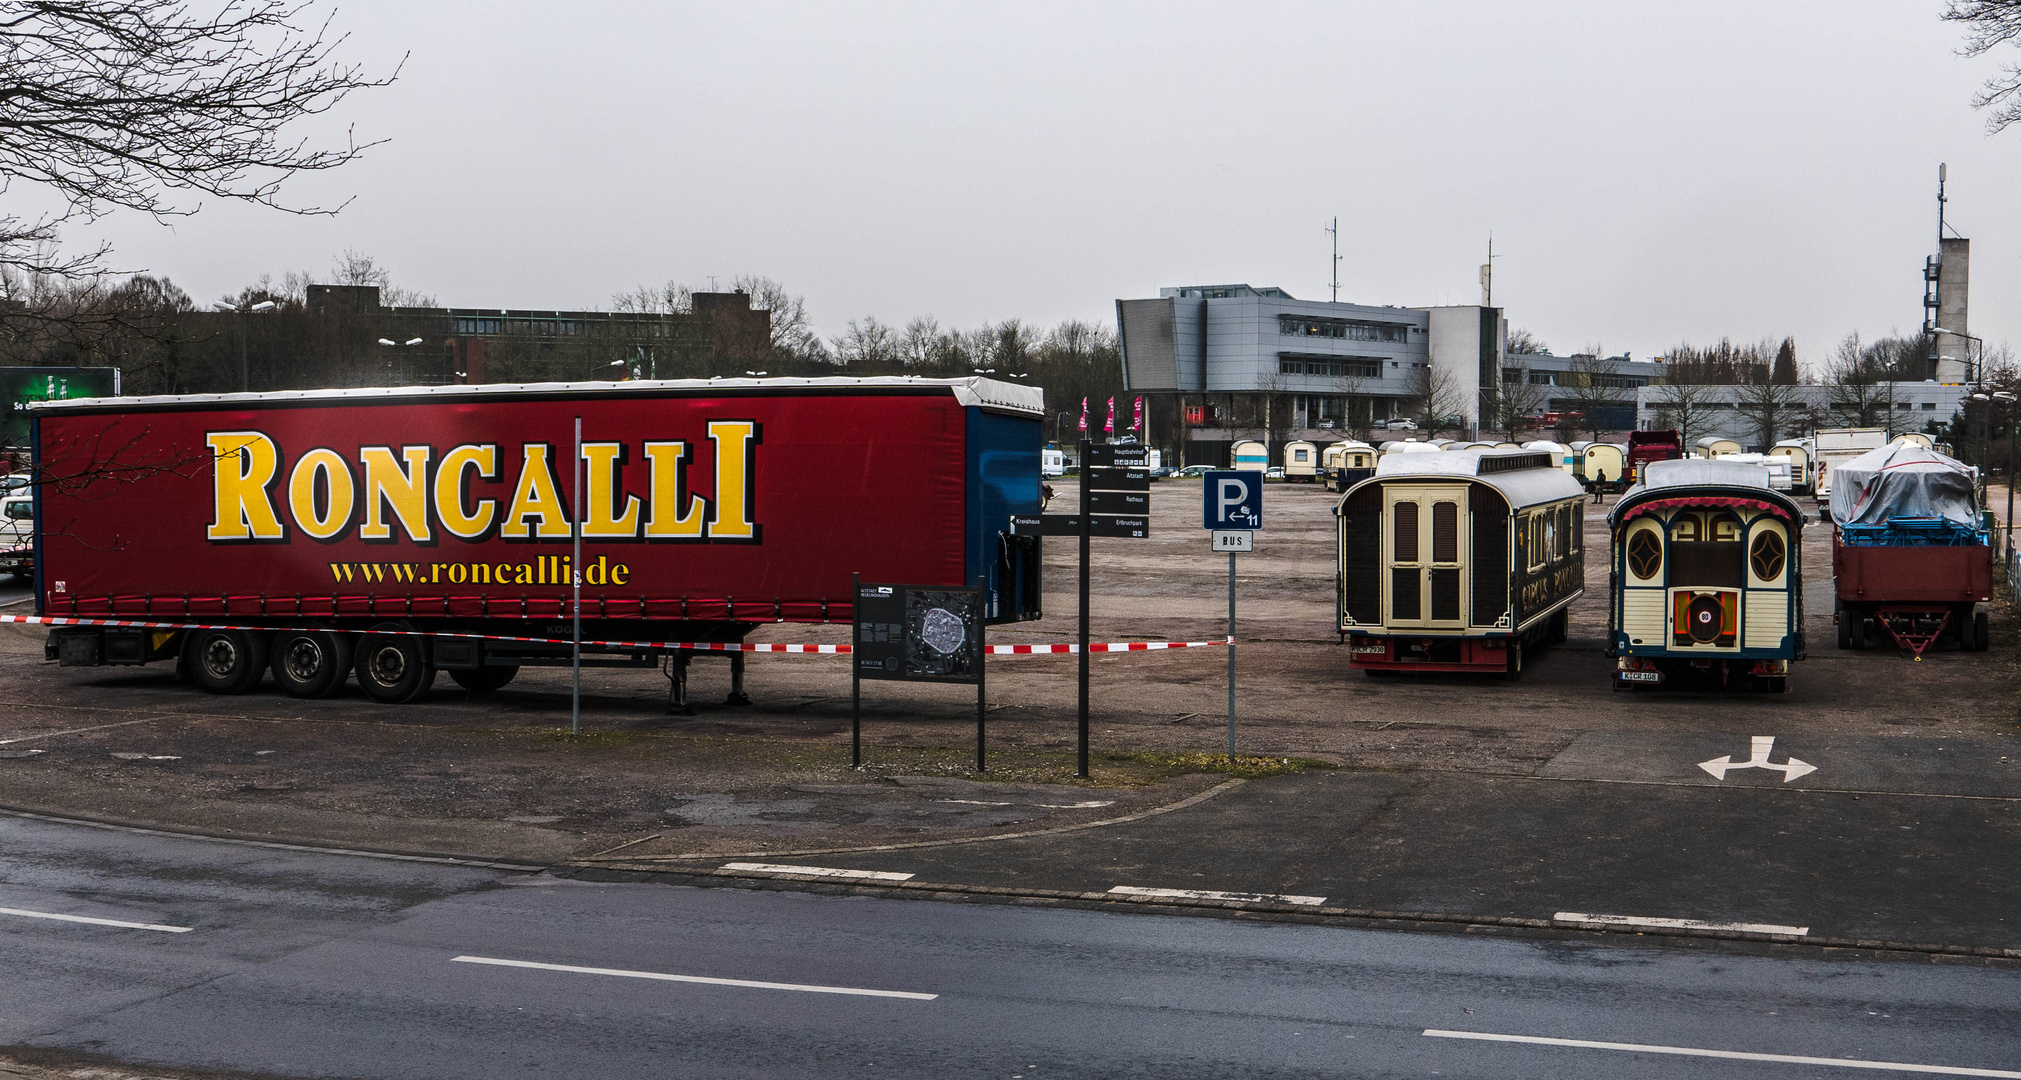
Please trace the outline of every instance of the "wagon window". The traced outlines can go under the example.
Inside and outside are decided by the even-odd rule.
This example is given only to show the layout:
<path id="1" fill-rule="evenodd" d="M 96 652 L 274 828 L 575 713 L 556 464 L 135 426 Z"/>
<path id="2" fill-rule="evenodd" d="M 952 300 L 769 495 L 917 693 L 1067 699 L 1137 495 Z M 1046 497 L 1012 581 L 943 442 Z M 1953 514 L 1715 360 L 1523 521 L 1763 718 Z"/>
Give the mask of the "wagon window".
<path id="1" fill-rule="evenodd" d="M 1765 530 L 1757 534 L 1750 548 L 1750 562 L 1756 579 L 1768 581 L 1776 580 L 1782 572 L 1786 556 L 1786 548 L 1782 537 L 1773 530 Z"/>
<path id="2" fill-rule="evenodd" d="M 1433 562 L 1441 564 L 1458 563 L 1458 539 L 1457 506 L 1454 502 L 1438 501 L 1433 505 Z"/>
<path id="3" fill-rule="evenodd" d="M 1653 530 L 1644 529 L 1633 534 L 1628 545 L 1628 561 L 1632 573 L 1639 579 L 1654 579 L 1662 567 L 1662 546 Z"/>
<path id="4" fill-rule="evenodd" d="M 1393 522 L 1393 558 L 1396 563 L 1415 563 L 1418 558 L 1418 504 L 1413 501 L 1399 501 L 1392 506 Z"/>
<path id="5" fill-rule="evenodd" d="M 1670 538 L 1674 541 L 1696 541 L 1701 539 L 1700 528 L 1701 523 L 1697 515 L 1689 513 L 1680 513 L 1672 521 L 1670 527 Z"/>
<path id="6" fill-rule="evenodd" d="M 1670 584 L 1674 586 L 1740 588 L 1743 584 L 1745 551 L 1740 541 L 1740 521 L 1730 514 L 1715 511 L 1702 514 L 1680 514 L 1672 527 Z M 1694 519 L 1693 533 L 1705 539 L 1683 539 L 1677 526 L 1687 517 Z"/>

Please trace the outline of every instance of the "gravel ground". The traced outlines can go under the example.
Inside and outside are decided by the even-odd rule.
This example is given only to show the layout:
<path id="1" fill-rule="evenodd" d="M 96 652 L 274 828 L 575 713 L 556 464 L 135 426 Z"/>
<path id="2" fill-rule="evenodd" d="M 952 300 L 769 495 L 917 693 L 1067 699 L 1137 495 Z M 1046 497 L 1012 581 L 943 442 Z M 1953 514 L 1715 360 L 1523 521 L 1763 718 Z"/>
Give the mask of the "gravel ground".
<path id="1" fill-rule="evenodd" d="M 1215 784 L 1226 747 L 1226 655 L 1219 647 L 1098 656 L 1090 664 L 1095 778 L 1073 780 L 1076 660 L 1068 655 L 993 658 L 987 691 L 991 775 L 974 774 L 975 700 L 962 686 L 864 686 L 865 771 L 848 769 L 849 681 L 836 656 L 754 656 L 748 669 L 752 708 L 726 708 L 727 665 L 696 661 L 690 718 L 666 714 L 666 680 L 649 672 L 586 671 L 583 738 L 570 738 L 567 671 L 530 669 L 503 691 L 473 698 L 445 678 L 421 703 L 378 707 L 354 691 L 324 702 L 286 699 L 268 683 L 245 697 L 211 697 L 175 680 L 169 668 L 63 669 L 41 661 L 41 630 L 0 628 L 0 734 L 0 747 L 0 803 L 255 836 L 549 860 L 635 843 L 636 852 L 768 850 L 890 843 L 1085 823 L 1169 803 Z M 1238 557 L 1238 747 L 1283 770 L 1314 762 L 1354 768 L 1533 773 L 1581 733 L 1695 731 L 1886 735 L 2011 733 L 2016 715 L 2015 638 L 2010 609 L 1997 608 L 1992 652 L 1933 651 L 1920 663 L 1888 650 L 1839 653 L 1831 623 L 1828 529 L 1813 522 L 1803 543 L 1811 659 L 1797 665 L 1785 696 L 1679 690 L 1613 693 L 1601 644 L 1605 623 L 1605 506 L 1588 504 L 1587 594 L 1574 605 L 1570 642 L 1538 653 L 1520 681 L 1444 675 L 1374 681 L 1349 671 L 1333 625 L 1333 496 L 1317 486 L 1271 484 L 1256 553 Z M 1094 541 L 1091 615 L 1095 640 L 1218 640 L 1226 631 L 1226 556 L 1211 553 L 1198 523 L 1199 481 L 1156 484 L 1151 539 Z M 1074 635 L 1074 545 L 1055 539 L 1047 551 L 1047 618 L 993 629 L 993 642 L 1058 642 Z M 756 635 L 766 641 L 847 641 L 846 626 L 775 625 Z M 1057 484 L 1056 510 L 1074 503 L 1072 483 Z"/>

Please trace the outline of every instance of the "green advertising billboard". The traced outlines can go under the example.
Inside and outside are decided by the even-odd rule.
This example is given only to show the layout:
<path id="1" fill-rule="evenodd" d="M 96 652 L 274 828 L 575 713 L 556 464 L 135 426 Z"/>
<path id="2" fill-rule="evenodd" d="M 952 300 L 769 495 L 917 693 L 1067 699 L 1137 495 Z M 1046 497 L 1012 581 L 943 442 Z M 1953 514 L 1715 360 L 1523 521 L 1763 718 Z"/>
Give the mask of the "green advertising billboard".
<path id="1" fill-rule="evenodd" d="M 33 402 L 119 396 L 120 371 L 116 368 L 47 367 L 0 367 L 0 444 L 8 448 L 26 448 L 29 444 L 28 414 L 24 406 Z"/>

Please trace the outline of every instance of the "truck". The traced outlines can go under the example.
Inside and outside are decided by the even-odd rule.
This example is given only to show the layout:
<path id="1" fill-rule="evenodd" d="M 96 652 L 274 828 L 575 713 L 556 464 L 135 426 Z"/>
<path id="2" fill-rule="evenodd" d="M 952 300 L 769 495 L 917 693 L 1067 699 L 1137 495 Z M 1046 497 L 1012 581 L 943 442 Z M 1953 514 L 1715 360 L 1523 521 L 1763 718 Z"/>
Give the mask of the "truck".
<path id="1" fill-rule="evenodd" d="M 1626 474 L 1625 483 L 1632 484 L 1641 481 L 1643 465 L 1655 461 L 1682 459 L 1686 455 L 1682 434 L 1674 429 L 1647 429 L 1629 432 L 1625 464 Z"/>
<path id="2" fill-rule="evenodd" d="M 1992 597 L 1990 536 L 1978 507 L 1975 475 L 1968 467 L 1932 449 L 1914 443 L 1898 441 L 1838 464 L 1831 500 L 1835 612 L 1839 648 L 1865 649 L 1873 631 L 1884 633 L 1917 658 L 1937 640 L 1949 639 L 1968 652 L 1988 648 L 1988 604 Z"/>
<path id="3" fill-rule="evenodd" d="M 1837 428 L 1833 429 L 1819 429 L 1814 433 L 1812 462 L 1813 476 L 1811 488 L 1814 501 L 1827 505 L 1831 499 L 1831 470 L 1835 465 L 1851 461 L 1889 442 L 1885 430 L 1880 428 Z"/>
<path id="4" fill-rule="evenodd" d="M 18 581 L 31 577 L 34 570 L 34 498 L 26 488 L 17 487 L 0 494 L 0 570 Z"/>
<path id="5" fill-rule="evenodd" d="M 36 613 L 55 620 L 44 652 L 63 666 L 168 662 L 206 691 L 243 694 L 267 674 L 290 696 L 328 697 L 354 677 L 367 698 L 394 705 L 423 695 L 441 670 L 471 692 L 498 689 L 524 666 L 571 664 L 577 583 L 585 666 L 666 668 L 673 706 L 685 708 L 685 666 L 695 655 L 731 658 L 733 704 L 744 704 L 741 651 L 718 651 L 766 623 L 850 623 L 856 581 L 982 587 L 987 622 L 1040 617 L 1040 540 L 1012 530 L 1011 517 L 1040 511 L 1042 391 L 981 378 L 773 378 L 413 387 L 77 400 L 33 405 Z"/>

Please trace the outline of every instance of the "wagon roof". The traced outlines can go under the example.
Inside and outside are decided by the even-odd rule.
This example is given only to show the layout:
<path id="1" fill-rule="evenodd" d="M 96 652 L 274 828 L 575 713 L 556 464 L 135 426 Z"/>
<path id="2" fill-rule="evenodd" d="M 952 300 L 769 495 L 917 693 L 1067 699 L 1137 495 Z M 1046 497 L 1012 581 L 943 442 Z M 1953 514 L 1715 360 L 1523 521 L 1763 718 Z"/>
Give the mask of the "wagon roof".
<path id="1" fill-rule="evenodd" d="M 1401 454 L 1382 457 L 1373 476 L 1348 489 L 1350 494 L 1364 485 L 1411 479 L 1462 479 L 1493 488 L 1517 508 L 1581 497 L 1585 491 L 1576 479 L 1550 462 L 1548 451 L 1504 451 L 1463 450 L 1429 454 Z M 1537 464 L 1523 465 L 1525 460 L 1533 460 Z"/>
<path id="2" fill-rule="evenodd" d="M 1770 488 L 1770 472 L 1765 466 L 1721 459 L 1681 459 L 1646 463 L 1642 479 L 1629 489 L 1609 514 L 1609 523 L 1617 525 L 1638 506 L 1654 501 L 1703 500 L 1707 505 L 1743 502 L 1768 508 L 1800 525 L 1805 517 L 1801 508 L 1786 495 Z"/>
<path id="3" fill-rule="evenodd" d="M 469 385 L 346 388 L 275 392 L 144 396 L 82 399 L 29 403 L 29 410 L 117 412 L 145 409 L 404 403 L 463 399 L 658 396 L 713 396 L 948 393 L 964 406 L 977 406 L 996 412 L 1044 416 L 1043 389 L 980 377 L 940 379 L 900 377 L 730 378 L 593 382 L 502 383 Z"/>

